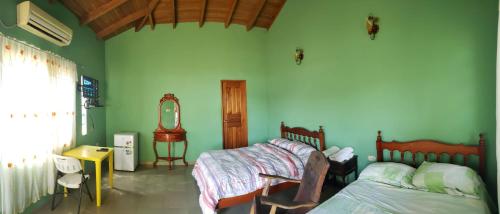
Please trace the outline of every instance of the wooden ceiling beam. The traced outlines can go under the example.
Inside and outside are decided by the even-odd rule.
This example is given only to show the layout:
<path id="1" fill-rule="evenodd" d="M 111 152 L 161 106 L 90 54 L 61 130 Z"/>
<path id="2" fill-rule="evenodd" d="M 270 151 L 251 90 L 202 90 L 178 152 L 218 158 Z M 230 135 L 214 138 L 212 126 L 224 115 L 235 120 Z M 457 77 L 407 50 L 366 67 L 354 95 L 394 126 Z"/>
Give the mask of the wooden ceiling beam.
<path id="1" fill-rule="evenodd" d="M 155 29 L 156 22 L 154 18 L 154 14 L 152 12 L 149 17 L 149 23 L 152 31 L 153 30 Z"/>
<path id="2" fill-rule="evenodd" d="M 286 0 L 282 0 L 282 1 L 279 6 L 277 12 L 274 14 L 273 15 L 272 19 L 269 25 L 268 27 L 267 25 L 267 30 L 269 30 L 277 17 L 280 13 L 282 9 L 286 2 Z"/>
<path id="3" fill-rule="evenodd" d="M 98 38 L 105 38 L 107 37 L 121 28 L 128 25 L 133 22 L 138 20 L 138 19 L 142 18 L 147 15 L 144 10 L 141 9 L 122 18 L 117 21 L 118 22 L 113 23 L 107 27 L 97 33 Z"/>
<path id="4" fill-rule="evenodd" d="M 256 21 L 260 14 L 266 3 L 266 0 L 260 0 L 257 4 L 254 11 L 250 14 L 253 14 L 250 16 L 246 26 L 247 31 L 250 31 L 255 25 Z"/>
<path id="5" fill-rule="evenodd" d="M 202 27 L 204 25 L 205 19 L 206 10 L 207 6 L 207 1 L 209 0 L 201 0 L 201 7 L 199 21 L 199 27 Z"/>
<path id="6" fill-rule="evenodd" d="M 147 20 L 149 19 L 147 18 L 151 15 L 146 15 L 146 16 L 138 21 L 137 22 L 135 26 L 135 32 L 139 32 L 144 26 L 145 25 Z"/>
<path id="7" fill-rule="evenodd" d="M 149 20 L 150 23 L 153 30 L 155 24 L 153 18 L 153 13 L 159 3 L 160 0 L 152 0 L 146 5 L 145 12 L 146 16 L 140 21 L 136 23 L 135 30 L 136 32 L 140 31 Z"/>
<path id="8" fill-rule="evenodd" d="M 126 0 L 112 0 L 108 2 L 83 15 L 81 18 L 80 23 L 81 25 L 85 25 L 89 23 L 106 14 L 112 10 L 128 1 Z"/>
<path id="9" fill-rule="evenodd" d="M 229 6 L 230 7 L 226 16 L 224 26 L 225 24 L 225 28 L 228 28 L 231 23 L 233 15 L 234 15 L 235 10 L 238 3 L 238 0 L 230 0 L 229 3 L 230 3 Z"/>
<path id="10" fill-rule="evenodd" d="M 171 0 L 172 4 L 172 23 L 174 30 L 176 27 L 177 23 L 176 4 L 176 0 Z"/>

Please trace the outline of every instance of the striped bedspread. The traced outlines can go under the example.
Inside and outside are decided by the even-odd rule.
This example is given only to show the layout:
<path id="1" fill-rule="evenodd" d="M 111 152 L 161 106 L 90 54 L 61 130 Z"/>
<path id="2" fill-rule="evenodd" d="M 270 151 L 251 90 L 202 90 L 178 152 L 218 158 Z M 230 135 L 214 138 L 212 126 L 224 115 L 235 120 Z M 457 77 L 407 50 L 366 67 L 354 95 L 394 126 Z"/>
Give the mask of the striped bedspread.
<path id="1" fill-rule="evenodd" d="M 291 178 L 300 179 L 302 176 L 304 167 L 308 157 L 298 157 L 286 150 L 270 144 L 256 144 L 249 147 L 236 149 L 211 151 L 202 153 L 195 163 L 192 174 L 196 180 L 201 193 L 199 199 L 200 206 L 204 214 L 215 213 L 215 209 L 219 199 L 232 197 L 247 194 L 263 187 L 266 181 L 258 176 L 259 173 L 278 175 Z M 274 185 L 283 181 L 275 181 Z"/>

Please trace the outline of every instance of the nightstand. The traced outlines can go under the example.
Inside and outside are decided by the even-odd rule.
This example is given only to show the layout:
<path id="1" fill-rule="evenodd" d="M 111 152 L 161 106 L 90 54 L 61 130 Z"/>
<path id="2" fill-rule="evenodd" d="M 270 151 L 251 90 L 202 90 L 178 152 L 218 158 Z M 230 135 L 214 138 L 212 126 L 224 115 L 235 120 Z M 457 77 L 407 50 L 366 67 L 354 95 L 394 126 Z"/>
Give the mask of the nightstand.
<path id="1" fill-rule="evenodd" d="M 330 164 L 330 166 L 328 172 L 328 179 L 330 183 L 334 184 L 336 180 L 337 175 L 338 176 L 342 177 L 343 185 L 347 185 L 345 177 L 354 172 L 355 174 L 355 178 L 356 180 L 358 176 L 357 155 L 354 155 L 351 159 L 341 162 L 333 161 L 329 159 L 328 160 Z"/>

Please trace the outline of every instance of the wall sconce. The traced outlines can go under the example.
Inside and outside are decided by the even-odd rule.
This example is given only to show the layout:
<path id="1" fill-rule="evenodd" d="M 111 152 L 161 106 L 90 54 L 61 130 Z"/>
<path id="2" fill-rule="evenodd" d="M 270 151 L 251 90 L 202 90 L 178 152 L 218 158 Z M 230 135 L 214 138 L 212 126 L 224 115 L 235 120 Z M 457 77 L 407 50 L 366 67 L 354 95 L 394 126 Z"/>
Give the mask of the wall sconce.
<path id="1" fill-rule="evenodd" d="M 299 48 L 297 48 L 295 54 L 295 61 L 297 65 L 300 65 L 302 61 L 304 59 L 304 55 L 303 51 L 304 53 L 303 49 Z"/>
<path id="2" fill-rule="evenodd" d="M 372 15 L 371 15 L 369 16 L 368 17 L 366 23 L 367 30 L 371 40 L 373 40 L 375 39 L 375 35 L 378 33 L 379 29 L 379 25 L 377 23 L 379 18 Z"/>

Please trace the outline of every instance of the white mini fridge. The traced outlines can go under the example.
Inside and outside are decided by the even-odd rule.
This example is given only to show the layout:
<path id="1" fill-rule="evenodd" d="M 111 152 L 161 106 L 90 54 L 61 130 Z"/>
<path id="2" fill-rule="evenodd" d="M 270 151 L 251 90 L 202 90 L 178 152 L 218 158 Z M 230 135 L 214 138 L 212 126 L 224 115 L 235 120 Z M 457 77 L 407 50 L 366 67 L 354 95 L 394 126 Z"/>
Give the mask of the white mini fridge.
<path id="1" fill-rule="evenodd" d="M 120 133 L 116 133 L 114 136 L 114 170 L 131 171 L 135 171 L 138 164 L 138 133 L 134 132 L 124 132 Z"/>

